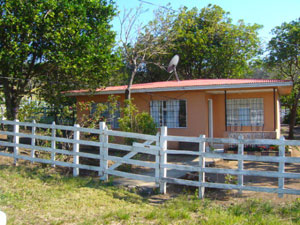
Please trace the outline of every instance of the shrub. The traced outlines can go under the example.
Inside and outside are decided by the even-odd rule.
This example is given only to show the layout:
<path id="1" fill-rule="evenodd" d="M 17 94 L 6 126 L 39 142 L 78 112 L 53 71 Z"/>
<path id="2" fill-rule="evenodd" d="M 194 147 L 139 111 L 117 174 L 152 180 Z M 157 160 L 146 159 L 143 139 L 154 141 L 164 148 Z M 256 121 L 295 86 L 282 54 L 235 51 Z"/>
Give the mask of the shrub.
<path id="1" fill-rule="evenodd" d="M 125 103 L 125 107 L 121 109 L 122 115 L 122 116 L 119 120 L 119 124 L 120 128 L 122 131 L 139 133 L 148 134 L 152 134 L 152 135 L 156 134 L 157 130 L 156 125 L 153 119 L 149 113 L 145 112 L 139 112 L 134 104 L 130 101 L 126 101 Z M 131 144 L 134 140 L 132 139 L 126 139 L 126 143 Z"/>

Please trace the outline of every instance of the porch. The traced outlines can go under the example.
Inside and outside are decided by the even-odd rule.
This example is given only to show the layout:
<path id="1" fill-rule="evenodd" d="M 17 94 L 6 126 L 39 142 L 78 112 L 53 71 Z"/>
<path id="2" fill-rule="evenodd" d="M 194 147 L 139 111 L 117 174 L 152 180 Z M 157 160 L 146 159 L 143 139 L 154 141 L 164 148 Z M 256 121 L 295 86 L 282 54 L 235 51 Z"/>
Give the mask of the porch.
<path id="1" fill-rule="evenodd" d="M 241 134 L 246 139 L 278 139 L 280 135 L 280 125 L 279 110 L 280 106 L 278 92 L 275 88 L 273 89 L 245 90 L 234 91 L 232 90 L 228 91 L 210 92 L 212 91 L 207 92 L 208 108 L 208 120 L 207 124 L 208 128 L 208 137 L 227 138 L 238 138 Z"/>

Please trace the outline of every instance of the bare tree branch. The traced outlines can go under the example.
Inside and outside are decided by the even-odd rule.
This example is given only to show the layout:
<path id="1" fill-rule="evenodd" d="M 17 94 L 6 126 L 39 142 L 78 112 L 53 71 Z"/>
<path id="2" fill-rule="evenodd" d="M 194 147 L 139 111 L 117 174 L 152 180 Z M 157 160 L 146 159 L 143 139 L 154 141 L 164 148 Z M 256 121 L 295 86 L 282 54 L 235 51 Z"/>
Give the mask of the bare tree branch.
<path id="1" fill-rule="evenodd" d="M 160 18 L 161 14 L 165 17 L 170 16 L 170 9 L 165 8 L 163 13 L 160 11 L 156 12 L 154 21 L 150 22 L 147 26 L 141 24 L 137 24 L 139 18 L 146 10 L 143 9 L 141 5 L 135 9 L 124 10 L 123 17 L 119 17 L 121 27 L 120 32 L 120 41 L 123 52 L 124 59 L 127 63 L 131 70 L 131 74 L 128 83 L 126 93 L 126 99 L 130 99 L 130 89 L 133 83 L 134 78 L 139 69 L 142 69 L 145 65 L 150 64 L 156 65 L 159 68 L 166 70 L 161 64 L 160 62 L 153 62 L 152 58 L 156 56 L 169 54 L 168 49 L 170 49 L 171 41 L 168 41 L 166 37 L 172 37 L 169 23 L 172 19 L 168 20 L 164 20 L 164 24 Z"/>

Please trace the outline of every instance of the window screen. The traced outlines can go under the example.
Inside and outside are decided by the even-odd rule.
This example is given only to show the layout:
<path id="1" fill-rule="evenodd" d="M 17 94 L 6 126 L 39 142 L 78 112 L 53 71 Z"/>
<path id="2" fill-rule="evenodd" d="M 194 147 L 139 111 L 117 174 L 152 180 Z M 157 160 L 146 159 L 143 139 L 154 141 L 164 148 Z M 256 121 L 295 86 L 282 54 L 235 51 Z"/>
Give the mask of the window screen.
<path id="1" fill-rule="evenodd" d="M 226 104 L 227 126 L 263 126 L 264 124 L 264 107 L 263 98 L 251 98 L 247 99 L 227 99 Z"/>
<path id="2" fill-rule="evenodd" d="M 166 101 L 151 101 L 150 106 L 150 112 L 152 117 L 157 125 L 158 126 L 166 126 L 169 128 L 173 128 L 186 127 L 186 101 L 184 100 L 168 100 Z"/>

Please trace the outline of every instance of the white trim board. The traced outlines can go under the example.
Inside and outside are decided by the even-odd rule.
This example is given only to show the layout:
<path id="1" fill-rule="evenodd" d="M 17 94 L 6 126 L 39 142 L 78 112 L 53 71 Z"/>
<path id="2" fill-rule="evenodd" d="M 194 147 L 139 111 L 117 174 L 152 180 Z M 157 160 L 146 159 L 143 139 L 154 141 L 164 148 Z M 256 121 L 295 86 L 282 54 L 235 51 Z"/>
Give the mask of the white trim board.
<path id="1" fill-rule="evenodd" d="M 273 89 L 267 88 L 269 89 L 260 89 L 244 90 L 226 90 L 227 94 L 236 93 L 254 93 L 261 92 L 259 93 L 266 92 L 273 92 Z M 224 91 L 206 91 L 206 93 L 211 94 L 224 94 Z M 277 92 L 277 89 L 274 90 Z"/>
<path id="2" fill-rule="evenodd" d="M 137 93 L 156 92 L 179 91 L 196 90 L 208 90 L 229 89 L 251 88 L 277 87 L 284 86 L 292 86 L 292 82 L 274 82 L 272 83 L 257 83 L 237 84 L 215 85 L 188 86 L 174 87 L 151 88 L 132 89 L 130 93 Z M 99 95 L 120 94 L 124 94 L 126 90 L 122 90 L 106 91 L 105 90 L 93 92 L 86 92 L 66 93 L 66 96 L 75 96 L 94 95 Z"/>

